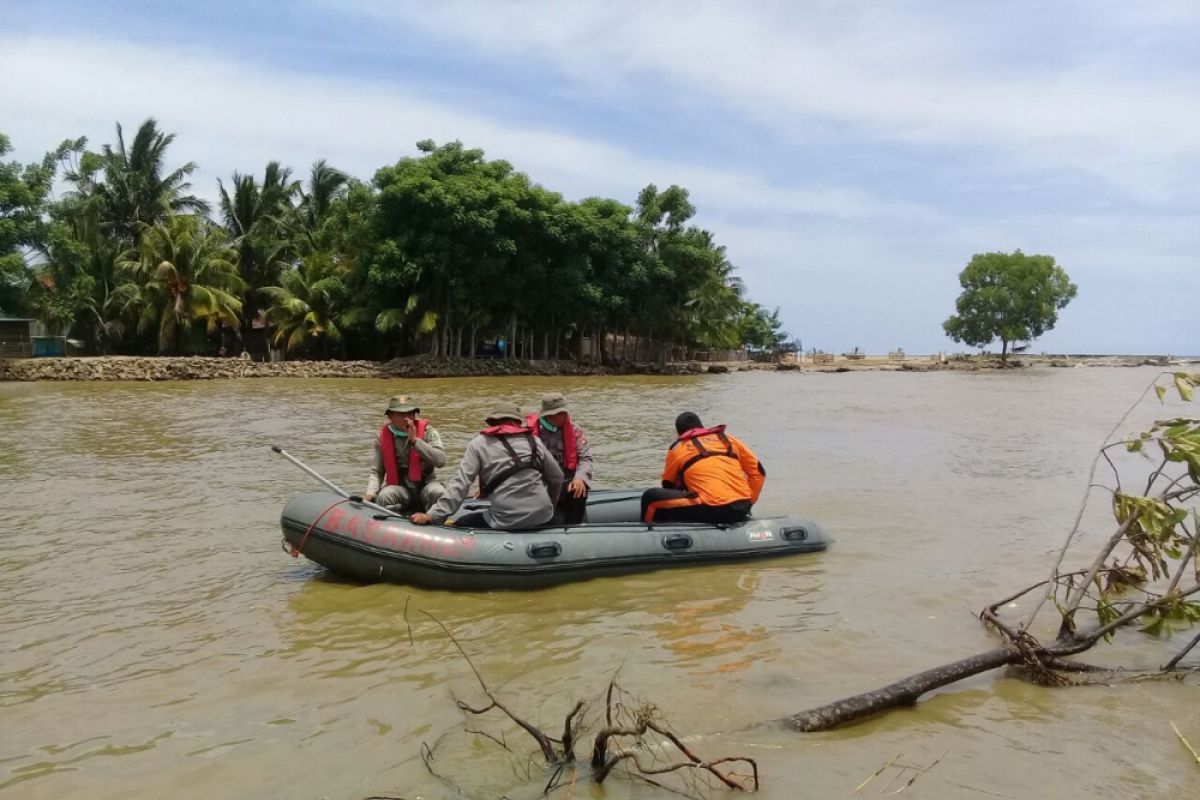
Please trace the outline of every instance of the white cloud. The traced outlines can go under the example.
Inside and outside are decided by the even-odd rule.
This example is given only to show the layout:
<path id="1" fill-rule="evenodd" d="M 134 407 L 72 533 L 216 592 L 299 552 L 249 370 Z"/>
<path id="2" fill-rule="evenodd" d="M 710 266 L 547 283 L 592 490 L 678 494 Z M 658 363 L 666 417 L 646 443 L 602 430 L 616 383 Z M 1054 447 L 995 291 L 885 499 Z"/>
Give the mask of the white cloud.
<path id="1" fill-rule="evenodd" d="M 601 194 L 632 202 L 638 190 L 648 182 L 685 185 L 702 208 L 736 208 L 742 212 L 851 218 L 879 214 L 931 214 L 915 205 L 882 205 L 854 187 L 775 186 L 758 174 L 647 158 L 606 143 L 530 126 L 516 125 L 427 100 L 408 87 L 357 80 L 337 80 L 272 70 L 222 59 L 217 53 L 69 40 L 0 40 L 0 71 L 27 77 L 0 87 L 0 98 L 7 107 L 22 110 L 7 130 L 18 146 L 48 146 L 84 131 L 94 143 L 112 141 L 114 120 L 130 128 L 151 115 L 179 136 L 175 155 L 200 162 L 199 182 L 238 171 L 259 171 L 268 159 L 280 159 L 301 171 L 321 157 L 367 180 L 375 169 L 413 152 L 417 139 L 454 140 L 485 148 L 490 157 L 506 158 L 539 182 L 574 197 Z"/>
<path id="2" fill-rule="evenodd" d="M 633 95 L 661 86 L 656 98 L 669 107 L 673 86 L 684 86 L 686 96 L 707 95 L 720 105 L 713 114 L 746 114 L 800 139 L 812 125 L 844 124 L 860 135 L 920 145 L 997 148 L 1016 165 L 1077 169 L 1101 175 L 1136 196 L 1160 200 L 1193 184 L 1178 168 L 1185 161 L 1193 178 L 1200 155 L 1200 111 L 1194 55 L 1183 54 L 1184 66 L 1172 65 L 1164 52 L 1137 50 L 1145 31 L 1200 30 L 1200 16 L 1194 4 L 1166 6 L 1136 23 L 1127 16 L 1072 51 L 1062 52 L 1057 35 L 1094 27 L 1105 13 L 1091 4 L 1056 11 L 1014 5 L 1010 11 L 971 7 L 879 4 L 646 3 L 591 0 L 568 3 L 524 2 L 395 3 L 388 0 L 337 0 L 339 10 L 352 9 L 465 46 L 468 51 L 543 62 L 594 90 Z M 1022 49 L 1022 37 L 1039 38 Z M 1127 50 L 1141 60 L 1130 66 Z"/>
<path id="3" fill-rule="evenodd" d="M 417 139 L 458 140 L 509 160 L 543 184 L 573 197 L 599 194 L 631 201 L 645 182 L 684 184 L 747 281 L 752 297 L 769 306 L 780 305 L 792 332 L 829 348 L 905 346 L 910 352 L 946 346 L 939 329 L 957 291 L 954 277 L 974 251 L 1017 248 L 1054 253 L 1081 286 L 1081 293 L 1047 346 L 1060 341 L 1062 349 L 1188 350 L 1195 314 L 1161 302 L 1164 286 L 1194 295 L 1200 288 L 1183 266 L 1200 245 L 1196 214 L 1136 218 L 1117 212 L 1101 217 L 1020 215 L 994 210 L 968 214 L 960 209 L 881 201 L 860 185 L 784 185 L 754 171 L 658 159 L 600 140 L 503 120 L 425 97 L 419 87 L 291 72 L 230 60 L 215 52 L 66 38 L 18 38 L 0 35 L 0 74 L 22 76 L 0 84 L 0 105 L 13 113 L 2 124 L 24 160 L 32 160 L 65 137 L 87 134 L 94 145 L 112 140 L 114 120 L 131 127 L 150 115 L 178 136 L 173 158 L 200 162 L 195 188 L 212 197 L 216 179 L 237 170 L 259 172 L 268 159 L 278 159 L 302 172 L 321 157 L 361 178 L 411 152 Z"/>

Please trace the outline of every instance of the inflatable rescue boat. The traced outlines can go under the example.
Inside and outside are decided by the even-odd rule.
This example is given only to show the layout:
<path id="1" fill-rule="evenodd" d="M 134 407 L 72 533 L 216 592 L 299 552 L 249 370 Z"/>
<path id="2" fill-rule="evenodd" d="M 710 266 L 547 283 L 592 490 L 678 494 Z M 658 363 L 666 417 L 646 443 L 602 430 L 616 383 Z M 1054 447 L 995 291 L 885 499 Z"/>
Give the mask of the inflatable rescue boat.
<path id="1" fill-rule="evenodd" d="M 414 525 L 401 515 L 390 514 L 329 491 L 313 491 L 297 496 L 284 507 L 281 520 L 285 549 L 295 556 L 302 555 L 337 574 L 361 582 L 389 582 L 440 589 L 527 589 L 602 576 L 705 563 L 759 559 L 824 551 L 832 540 L 816 522 L 798 517 L 754 518 L 728 525 L 671 522 L 648 525 L 640 521 L 640 490 L 596 490 L 589 497 L 585 524 L 516 531 Z M 468 500 L 459 513 L 481 509 L 487 501 Z"/>

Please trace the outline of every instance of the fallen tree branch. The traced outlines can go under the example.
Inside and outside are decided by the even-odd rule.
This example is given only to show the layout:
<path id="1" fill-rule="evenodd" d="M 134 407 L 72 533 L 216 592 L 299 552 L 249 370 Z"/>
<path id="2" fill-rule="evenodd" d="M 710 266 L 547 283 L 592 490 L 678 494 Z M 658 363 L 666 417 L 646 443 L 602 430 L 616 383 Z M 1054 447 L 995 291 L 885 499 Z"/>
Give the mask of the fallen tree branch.
<path id="1" fill-rule="evenodd" d="M 1077 654 L 1088 649 L 1110 632 L 1162 606 L 1160 602 L 1134 603 L 1132 608 L 1108 624 L 1095 628 L 1069 641 L 1045 647 L 1035 644 L 1020 647 L 1016 642 L 1033 639 L 1026 634 L 1001 647 L 909 676 L 882 688 L 807 710 L 784 719 L 785 724 L 798 731 L 813 732 L 828 730 L 891 708 L 914 704 L 919 697 L 933 690 L 981 673 L 1012 664 L 1024 664 L 1035 670 L 1050 671 L 1047 659 Z M 1200 584 L 1176 595 L 1181 598 L 1200 592 Z M 1036 658 L 1036 664 L 1029 661 L 1031 653 Z"/>
<path id="2" fill-rule="evenodd" d="M 1166 664 L 1162 669 L 1165 673 L 1174 670 L 1182 659 L 1200 642 L 1200 633 L 1189 642 L 1189 643 Z"/>
<path id="3" fill-rule="evenodd" d="M 455 646 L 470 667 L 484 693 L 492 704 L 479 711 L 458 700 L 458 707 L 473 714 L 481 714 L 496 707 L 507 715 L 510 719 L 534 738 L 548 764 L 555 765 L 560 761 L 549 738 L 538 728 L 515 714 L 496 698 L 479 671 L 460 643 L 441 621 L 428 612 L 421 612 L 436 623 Z"/>

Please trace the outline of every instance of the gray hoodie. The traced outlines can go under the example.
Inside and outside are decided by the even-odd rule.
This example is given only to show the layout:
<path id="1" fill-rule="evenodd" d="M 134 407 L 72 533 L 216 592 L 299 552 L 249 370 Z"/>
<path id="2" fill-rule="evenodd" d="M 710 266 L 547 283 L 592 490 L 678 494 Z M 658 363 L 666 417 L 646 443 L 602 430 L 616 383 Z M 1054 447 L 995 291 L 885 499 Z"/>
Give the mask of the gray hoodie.
<path id="1" fill-rule="evenodd" d="M 565 478 L 554 457 L 540 440 L 531 436 L 511 435 L 504 438 L 518 456 L 527 462 L 531 453 L 530 442 L 536 448 L 541 460 L 541 471 L 531 468 L 518 471 L 502 483 L 489 497 L 490 507 L 485 513 L 489 526 L 498 529 L 534 528 L 546 524 L 551 520 Z M 478 479 L 484 487 L 498 475 L 512 466 L 513 460 L 500 437 L 480 434 L 469 442 L 457 471 L 448 483 L 446 493 L 428 512 L 434 523 L 442 523 L 460 507 L 471 485 Z"/>

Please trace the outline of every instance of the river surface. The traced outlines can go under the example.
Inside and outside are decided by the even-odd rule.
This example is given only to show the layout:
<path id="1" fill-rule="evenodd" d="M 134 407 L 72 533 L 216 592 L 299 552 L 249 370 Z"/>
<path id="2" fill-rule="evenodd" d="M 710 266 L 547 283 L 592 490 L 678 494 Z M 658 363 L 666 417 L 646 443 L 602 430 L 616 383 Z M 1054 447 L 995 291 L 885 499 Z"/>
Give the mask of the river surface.
<path id="1" fill-rule="evenodd" d="M 1171 731 L 1170 720 L 1200 745 L 1200 687 L 1195 683 L 1157 682 L 1051 690 L 998 674 L 980 676 L 906 709 L 841 731 L 807 736 L 762 723 L 994 645 L 974 616 L 982 606 L 1041 579 L 1074 517 L 1095 448 L 1158 371 L 1089 368 L 985 373 L 741 374 L 705 377 L 439 380 L 233 380 L 208 382 L 0 384 L 0 796 L 39 798 L 456 797 L 420 760 L 421 743 L 436 743 L 435 768 L 474 797 L 536 797 L 548 774 L 513 759 L 490 740 L 467 735 L 451 694 L 480 703 L 470 667 L 424 611 L 451 628 L 507 705 L 556 734 L 576 698 L 599 699 L 615 669 L 626 692 L 650 700 L 703 757 L 748 754 L 760 762 L 764 799 L 846 796 L 887 762 L 932 767 L 903 792 L 914 797 L 1198 797 L 1200 771 Z M 455 459 L 493 401 L 512 398 L 528 408 L 552 388 L 565 390 L 597 453 L 599 486 L 654 485 L 677 412 L 696 409 L 707 424 L 722 421 L 757 451 L 770 475 L 756 514 L 796 512 L 822 521 L 838 542 L 825 554 L 603 579 L 530 593 L 452 593 L 344 583 L 280 550 L 279 513 L 286 499 L 314 483 L 268 449 L 280 443 L 340 484 L 360 491 L 365 484 L 372 437 L 389 393 L 417 394 Z M 1146 667 L 1161 664 L 1174 649 L 1129 631 L 1102 657 Z M 600 793 L 581 784 L 558 790 L 561 796 L 672 798 L 662 790 L 614 776 Z M 1090 560 L 1088 544 L 1112 530 L 1102 495 L 1087 518 L 1084 547 L 1067 565 Z M 516 729 L 491 718 L 471 723 L 507 740 L 523 757 L 533 746 Z M 916 774 L 891 767 L 859 794 L 894 792 Z M 1163 413 L 1151 394 L 1126 426 L 1129 431 Z"/>

